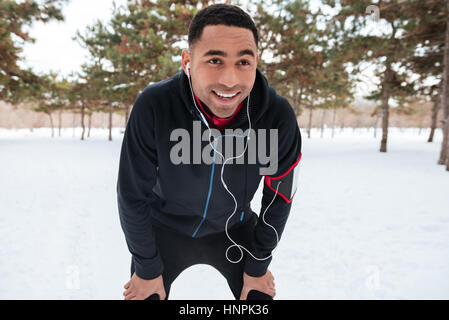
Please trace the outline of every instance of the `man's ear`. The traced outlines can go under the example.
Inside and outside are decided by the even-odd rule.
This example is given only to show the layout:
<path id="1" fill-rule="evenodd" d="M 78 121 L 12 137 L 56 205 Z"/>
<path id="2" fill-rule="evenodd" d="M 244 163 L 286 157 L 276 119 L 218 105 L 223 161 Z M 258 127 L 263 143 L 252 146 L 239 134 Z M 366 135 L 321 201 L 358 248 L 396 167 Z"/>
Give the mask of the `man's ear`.
<path id="1" fill-rule="evenodd" d="M 186 75 L 188 75 L 186 65 L 191 61 L 191 57 L 189 51 L 187 50 L 182 50 L 182 67 Z"/>

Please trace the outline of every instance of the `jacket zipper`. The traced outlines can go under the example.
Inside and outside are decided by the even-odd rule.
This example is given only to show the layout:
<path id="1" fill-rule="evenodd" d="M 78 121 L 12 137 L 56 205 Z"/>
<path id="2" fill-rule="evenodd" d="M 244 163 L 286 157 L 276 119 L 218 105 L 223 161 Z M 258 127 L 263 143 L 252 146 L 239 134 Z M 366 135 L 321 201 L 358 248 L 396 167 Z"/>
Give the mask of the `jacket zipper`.
<path id="1" fill-rule="evenodd" d="M 244 181 L 245 185 L 244 192 L 244 196 L 242 206 L 242 210 L 241 214 L 240 221 L 243 221 L 244 216 L 245 212 L 247 197 L 247 176 L 248 166 L 247 162 L 244 162 L 245 170 Z"/>
<path id="2" fill-rule="evenodd" d="M 209 189 L 208 194 L 206 201 L 205 207 L 202 218 L 200 222 L 195 230 L 192 235 L 192 238 L 196 236 L 198 232 L 206 217 L 209 203 L 212 190 L 213 181 L 214 177 L 215 161 L 216 152 L 215 150 L 216 146 L 216 142 L 214 142 L 214 146 L 213 161 L 211 172 Z M 243 202 L 241 215 L 240 217 L 240 221 L 243 221 L 245 210 L 247 195 L 247 164 L 248 163 L 244 162 L 245 170 L 245 185 Z M 191 112 L 196 110 L 192 109 L 190 109 L 190 114 Z M 196 111 L 195 113 L 199 119 L 199 116 Z M 219 137 L 221 138 L 224 136 L 222 135 Z"/>
<path id="3" fill-rule="evenodd" d="M 216 146 L 216 142 L 214 142 L 214 146 L 213 161 L 210 178 L 210 182 L 208 194 L 202 218 L 199 224 L 192 235 L 192 237 L 195 237 L 197 233 L 204 221 L 206 217 L 209 204 L 210 198 L 212 191 L 213 182 L 214 178 L 215 160 L 216 152 L 215 150 Z"/>

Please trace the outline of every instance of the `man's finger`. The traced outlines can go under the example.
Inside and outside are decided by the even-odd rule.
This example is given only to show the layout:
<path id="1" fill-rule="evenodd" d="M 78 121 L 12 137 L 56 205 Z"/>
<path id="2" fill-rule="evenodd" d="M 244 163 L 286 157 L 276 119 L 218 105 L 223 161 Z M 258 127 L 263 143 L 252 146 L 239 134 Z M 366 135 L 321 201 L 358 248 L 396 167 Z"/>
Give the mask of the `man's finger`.
<path id="1" fill-rule="evenodd" d="M 136 295 L 132 293 L 130 294 L 129 294 L 125 296 L 125 300 L 133 300 L 134 297 L 135 299 Z"/>
<path id="2" fill-rule="evenodd" d="M 128 294 L 132 293 L 132 290 L 130 289 L 128 289 L 124 291 L 123 294 L 125 296 L 130 295 Z"/>
<path id="3" fill-rule="evenodd" d="M 131 280 L 127 282 L 124 286 L 125 289 L 128 289 L 130 284 Z"/>
<path id="4" fill-rule="evenodd" d="M 127 289 L 123 294 L 125 297 L 130 296 L 131 296 L 131 297 L 136 295 L 137 294 L 136 291 L 130 288 L 131 289 Z"/>

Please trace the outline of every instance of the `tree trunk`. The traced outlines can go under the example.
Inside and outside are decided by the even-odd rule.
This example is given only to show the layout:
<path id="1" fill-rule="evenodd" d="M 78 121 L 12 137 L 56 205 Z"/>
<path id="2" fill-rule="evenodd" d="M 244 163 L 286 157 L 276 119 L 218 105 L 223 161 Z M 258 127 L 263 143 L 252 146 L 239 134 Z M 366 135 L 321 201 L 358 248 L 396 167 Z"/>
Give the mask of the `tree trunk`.
<path id="1" fill-rule="evenodd" d="M 59 109 L 58 116 L 58 136 L 61 136 L 62 122 L 62 109 L 63 108 Z"/>
<path id="2" fill-rule="evenodd" d="M 109 105 L 109 141 L 112 141 L 112 117 L 113 107 L 111 102 Z"/>
<path id="3" fill-rule="evenodd" d="M 85 112 L 85 108 L 84 103 L 81 108 L 81 123 L 82 131 L 81 140 L 84 140 L 85 126 L 84 122 Z"/>
<path id="4" fill-rule="evenodd" d="M 382 91 L 383 91 L 382 104 L 382 137 L 380 149 L 380 152 L 387 152 L 387 140 L 388 136 L 389 116 L 389 107 L 390 89 L 393 73 L 391 69 L 391 63 L 388 57 L 386 63 L 386 68 L 383 82 L 383 86 Z"/>
<path id="5" fill-rule="evenodd" d="M 308 138 L 311 138 L 311 134 L 312 118 L 312 107 L 310 107 L 309 117 L 308 130 Z"/>
<path id="6" fill-rule="evenodd" d="M 321 132 L 320 137 L 323 138 L 324 132 L 324 127 L 325 119 L 326 109 L 323 109 L 321 121 Z"/>
<path id="7" fill-rule="evenodd" d="M 447 169 L 449 169 L 448 157 L 449 139 L 449 75 L 449 14 L 446 17 L 446 30 L 445 39 L 444 62 L 444 66 L 442 78 L 442 93 L 441 104 L 443 111 L 443 138 L 440 155 L 440 159 L 438 160 L 438 164 L 442 164 L 447 166 Z M 447 6 L 449 10 L 449 0 L 447 0 Z"/>
<path id="8" fill-rule="evenodd" d="M 88 130 L 87 137 L 90 137 L 91 125 L 92 112 L 91 111 L 88 115 Z"/>
<path id="9" fill-rule="evenodd" d="M 50 111 L 48 114 L 50 120 L 51 130 L 51 136 L 53 139 L 54 135 L 54 125 L 53 121 L 52 114 Z"/>
<path id="10" fill-rule="evenodd" d="M 296 116 L 300 115 L 299 114 L 298 105 L 298 86 L 299 85 L 295 84 L 293 89 L 294 94 L 293 95 L 293 109 Z"/>
<path id="11" fill-rule="evenodd" d="M 441 122 L 442 124 L 442 130 L 443 136 L 441 148 L 440 155 L 438 162 L 438 164 L 445 164 L 445 160 L 447 157 L 447 149 L 446 147 L 448 143 L 448 128 L 447 124 L 449 121 L 449 107 L 446 100 L 447 100 L 447 93 L 448 89 L 446 85 L 444 79 L 443 82 L 443 88 L 440 102 L 443 110 L 443 118 Z"/>
<path id="12" fill-rule="evenodd" d="M 76 113 L 74 110 L 73 115 L 72 126 L 73 130 L 72 133 L 72 137 L 75 137 L 75 133 L 76 117 Z"/>
<path id="13" fill-rule="evenodd" d="M 444 127 L 445 136 L 446 144 L 443 144 L 442 149 L 445 149 L 445 156 L 444 160 L 446 165 L 446 170 L 449 171 L 449 14 L 446 13 L 446 31 L 445 40 L 444 63 L 444 71 L 443 75 L 444 81 L 443 97 L 442 104 L 443 107 L 446 111 Z M 449 12 L 449 0 L 446 1 L 447 8 L 447 12 Z"/>
<path id="14" fill-rule="evenodd" d="M 124 125 L 125 129 L 128 121 L 129 115 L 129 105 L 127 104 L 125 104 L 125 127 Z"/>
<path id="15" fill-rule="evenodd" d="M 433 96 L 433 102 L 431 118 L 431 129 L 429 137 L 427 142 L 433 142 L 434 135 L 437 125 L 437 121 L 439 108 L 440 94 L 440 88 L 439 88 L 436 95 Z"/>
<path id="16" fill-rule="evenodd" d="M 382 117 L 380 117 L 378 112 L 376 112 L 376 118 L 374 126 L 374 138 L 378 137 L 377 136 L 377 131 L 379 119 Z"/>
<path id="17" fill-rule="evenodd" d="M 333 110 L 332 126 L 332 138 L 334 137 L 334 133 L 336 125 L 336 112 L 337 108 L 335 106 Z"/>
<path id="18" fill-rule="evenodd" d="M 447 117 L 444 126 L 446 133 L 446 167 L 446 171 L 449 171 L 449 137 L 448 139 L 449 133 L 449 117 Z"/>
<path id="19" fill-rule="evenodd" d="M 297 116 L 299 116 L 301 112 L 302 95 L 303 93 L 304 88 L 304 84 L 302 84 L 301 87 L 299 95 L 297 102 Z"/>

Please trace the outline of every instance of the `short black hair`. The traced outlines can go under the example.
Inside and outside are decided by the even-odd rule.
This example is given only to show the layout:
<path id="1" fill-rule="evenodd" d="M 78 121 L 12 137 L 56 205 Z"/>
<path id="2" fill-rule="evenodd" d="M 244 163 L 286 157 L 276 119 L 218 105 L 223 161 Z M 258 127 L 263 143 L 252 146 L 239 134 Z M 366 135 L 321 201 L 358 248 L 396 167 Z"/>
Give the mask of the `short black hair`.
<path id="1" fill-rule="evenodd" d="M 214 4 L 200 10 L 194 17 L 191 22 L 189 27 L 188 42 L 190 48 L 201 36 L 203 29 L 208 25 L 223 25 L 240 27 L 249 29 L 253 33 L 256 46 L 258 46 L 258 32 L 254 22 L 246 12 L 237 6 L 225 4 Z"/>

